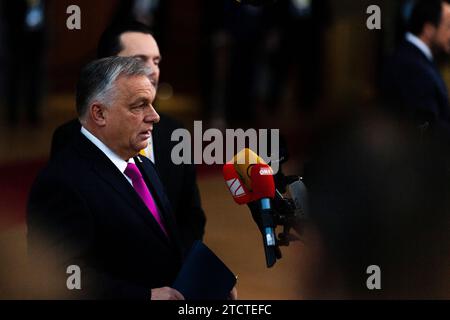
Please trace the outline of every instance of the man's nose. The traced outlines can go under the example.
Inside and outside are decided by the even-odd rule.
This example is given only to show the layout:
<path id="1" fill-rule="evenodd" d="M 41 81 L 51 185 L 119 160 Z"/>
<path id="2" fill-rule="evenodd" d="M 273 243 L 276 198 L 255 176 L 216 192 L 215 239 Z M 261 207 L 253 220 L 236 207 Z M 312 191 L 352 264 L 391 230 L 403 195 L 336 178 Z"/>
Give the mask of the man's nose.
<path id="1" fill-rule="evenodd" d="M 158 113 L 156 111 L 152 105 L 151 105 L 148 112 L 145 116 L 144 121 L 146 122 L 150 122 L 157 123 L 160 121 L 160 117 Z"/>

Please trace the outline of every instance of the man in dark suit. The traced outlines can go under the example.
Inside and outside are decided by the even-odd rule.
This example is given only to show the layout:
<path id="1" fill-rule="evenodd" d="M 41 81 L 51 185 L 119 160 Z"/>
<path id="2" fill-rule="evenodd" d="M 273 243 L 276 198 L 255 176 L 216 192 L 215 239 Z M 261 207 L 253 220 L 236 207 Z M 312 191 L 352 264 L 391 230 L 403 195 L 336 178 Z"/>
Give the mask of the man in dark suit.
<path id="1" fill-rule="evenodd" d="M 55 277 L 56 297 L 95 298 L 184 299 L 177 290 L 167 287 L 173 283 L 181 265 L 183 250 L 175 219 L 154 166 L 147 158 L 139 155 L 139 151 L 145 148 L 154 124 L 159 121 L 159 117 L 152 105 L 156 91 L 149 79 L 150 70 L 143 62 L 131 57 L 110 57 L 91 62 L 82 70 L 77 86 L 77 111 L 82 127 L 66 146 L 53 157 L 33 185 L 28 204 L 28 243 L 33 262 L 55 261 L 54 270 L 44 264 L 43 269 Z M 67 268 L 74 265 L 81 269 L 81 290 L 68 290 L 63 279 Z"/>
<path id="2" fill-rule="evenodd" d="M 145 149 L 145 154 L 155 165 L 175 214 L 176 221 L 180 227 L 180 233 L 184 247 L 188 249 L 195 240 L 203 238 L 206 219 L 202 209 L 199 191 L 196 182 L 195 166 L 191 164 L 175 165 L 171 159 L 171 151 L 176 142 L 171 142 L 171 135 L 174 130 L 184 127 L 179 122 L 164 114 L 160 114 L 160 121 L 149 138 L 149 146 Z M 161 56 L 158 46 L 148 27 L 136 21 L 126 21 L 109 26 L 101 36 L 98 47 L 98 58 L 117 55 L 122 56 L 133 56 L 143 60 L 151 69 L 151 82 L 157 88 L 160 74 L 159 67 Z M 51 157 L 64 147 L 71 138 L 78 133 L 80 126 L 79 120 L 75 119 L 56 129 L 52 138 Z"/>
<path id="3" fill-rule="evenodd" d="M 411 15 L 407 32 L 404 40 L 400 45 L 393 56 L 385 67 L 382 84 L 383 95 L 388 101 L 390 107 L 418 127 L 422 129 L 430 126 L 435 129 L 442 130 L 450 134 L 450 114 L 447 87 L 441 76 L 435 61 L 437 56 L 444 54 L 450 54 L 450 5 L 447 1 L 439 0 L 421 0 L 416 3 Z"/>

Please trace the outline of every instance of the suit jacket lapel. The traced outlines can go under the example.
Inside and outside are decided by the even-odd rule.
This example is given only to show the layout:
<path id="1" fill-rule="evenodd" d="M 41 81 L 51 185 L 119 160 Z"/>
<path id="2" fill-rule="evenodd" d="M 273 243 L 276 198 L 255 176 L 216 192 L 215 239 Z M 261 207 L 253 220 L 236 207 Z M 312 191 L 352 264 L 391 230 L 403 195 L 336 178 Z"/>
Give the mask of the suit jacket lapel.
<path id="1" fill-rule="evenodd" d="M 171 206 L 165 194 L 164 188 L 158 175 L 154 167 L 151 163 L 151 161 L 144 157 L 137 156 L 134 158 L 135 162 L 142 174 L 146 183 L 154 198 L 157 203 L 160 210 L 160 213 L 164 222 L 170 237 L 178 248 L 181 248 L 181 240 L 180 242 L 178 231 Z"/>
<path id="2" fill-rule="evenodd" d="M 156 220 L 153 217 L 144 203 L 131 185 L 117 168 L 107 157 L 107 156 L 80 133 L 79 142 L 78 140 L 77 148 L 82 154 L 91 160 L 92 168 L 99 177 L 104 180 L 134 209 L 133 212 L 140 215 L 147 225 L 166 243 L 168 243 L 168 239 L 164 234 Z"/>

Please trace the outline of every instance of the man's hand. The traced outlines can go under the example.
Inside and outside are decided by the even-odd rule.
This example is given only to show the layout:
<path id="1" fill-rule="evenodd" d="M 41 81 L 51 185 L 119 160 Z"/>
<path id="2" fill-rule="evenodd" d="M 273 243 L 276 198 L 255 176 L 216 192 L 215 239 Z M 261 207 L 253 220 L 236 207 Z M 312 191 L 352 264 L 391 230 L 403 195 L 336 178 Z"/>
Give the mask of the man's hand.
<path id="1" fill-rule="evenodd" d="M 178 291 L 172 288 L 168 287 L 164 287 L 160 288 L 156 288 L 151 290 L 151 300 L 185 300 L 185 299 L 182 294 Z"/>

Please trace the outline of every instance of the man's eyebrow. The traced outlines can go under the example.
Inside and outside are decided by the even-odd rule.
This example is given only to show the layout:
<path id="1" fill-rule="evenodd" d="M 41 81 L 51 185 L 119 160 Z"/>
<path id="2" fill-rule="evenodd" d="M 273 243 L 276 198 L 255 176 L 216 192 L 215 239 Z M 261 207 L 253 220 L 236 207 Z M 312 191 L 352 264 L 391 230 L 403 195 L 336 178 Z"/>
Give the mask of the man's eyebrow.
<path id="1" fill-rule="evenodd" d="M 145 55 L 141 54 L 136 54 L 138 55 L 133 55 L 134 58 L 137 58 L 145 60 L 149 58 Z"/>
<path id="2" fill-rule="evenodd" d="M 147 102 L 151 100 L 148 97 L 144 96 L 138 96 L 134 98 L 133 98 L 131 103 L 129 104 L 133 105 L 141 102 Z"/>
<path id="3" fill-rule="evenodd" d="M 136 54 L 138 55 L 133 55 L 133 57 L 142 59 L 147 60 L 149 57 L 147 55 L 141 54 Z M 160 55 L 154 58 L 158 59 L 160 61 L 162 60 L 162 56 Z"/>

